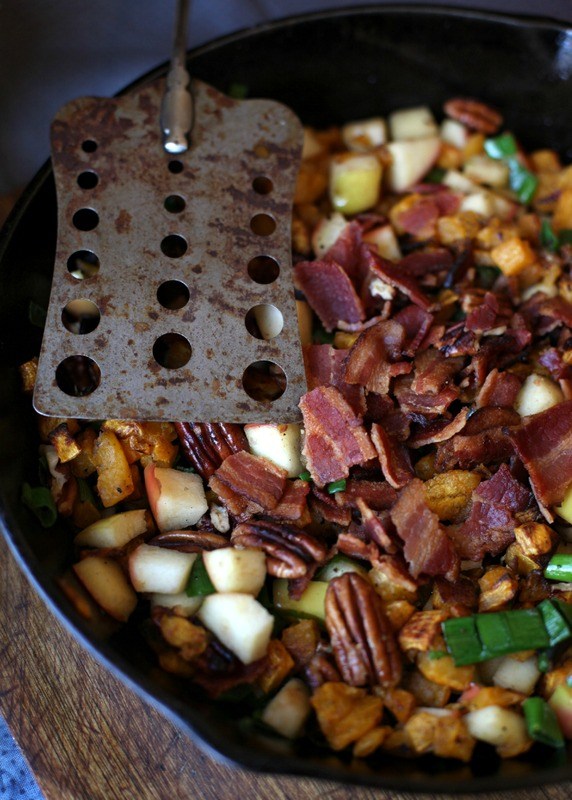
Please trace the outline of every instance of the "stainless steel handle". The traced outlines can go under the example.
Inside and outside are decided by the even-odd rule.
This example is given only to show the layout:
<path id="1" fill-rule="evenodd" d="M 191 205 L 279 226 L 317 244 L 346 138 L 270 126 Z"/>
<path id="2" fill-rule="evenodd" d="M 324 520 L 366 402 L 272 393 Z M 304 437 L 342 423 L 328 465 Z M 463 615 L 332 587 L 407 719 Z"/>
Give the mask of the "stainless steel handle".
<path id="1" fill-rule="evenodd" d="M 175 154 L 185 152 L 189 146 L 189 136 L 193 121 L 193 102 L 189 87 L 190 81 L 190 76 L 186 68 L 186 37 L 189 14 L 189 0 L 178 0 L 173 49 L 170 65 L 166 80 L 166 89 L 163 99 L 161 114 L 161 125 L 163 133 L 163 146 L 168 153 Z"/>

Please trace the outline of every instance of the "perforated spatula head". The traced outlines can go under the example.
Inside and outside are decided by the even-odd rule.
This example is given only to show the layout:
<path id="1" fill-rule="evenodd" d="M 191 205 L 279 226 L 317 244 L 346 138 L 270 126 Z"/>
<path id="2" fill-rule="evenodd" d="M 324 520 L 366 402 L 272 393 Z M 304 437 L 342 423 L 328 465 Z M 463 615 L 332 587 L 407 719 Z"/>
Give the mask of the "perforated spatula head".
<path id="1" fill-rule="evenodd" d="M 58 240 L 52 288 L 34 396 L 34 406 L 40 413 L 58 417 L 243 422 L 285 422 L 299 419 L 298 401 L 306 387 L 291 272 L 290 228 L 293 193 L 301 155 L 303 130 L 292 110 L 270 100 L 233 100 L 198 80 L 193 81 L 194 118 L 190 148 L 179 156 L 166 153 L 162 143 L 160 120 L 164 81 L 160 80 L 114 99 L 83 98 L 66 105 L 52 125 L 52 158 L 58 198 Z"/>

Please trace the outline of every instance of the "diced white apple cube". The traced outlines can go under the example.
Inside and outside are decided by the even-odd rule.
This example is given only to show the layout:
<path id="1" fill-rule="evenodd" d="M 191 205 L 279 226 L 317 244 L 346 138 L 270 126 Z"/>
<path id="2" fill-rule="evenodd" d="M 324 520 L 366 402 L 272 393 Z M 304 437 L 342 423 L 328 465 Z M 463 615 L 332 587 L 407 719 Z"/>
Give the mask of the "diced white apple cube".
<path id="1" fill-rule="evenodd" d="M 428 137 L 430 138 L 392 142 L 387 145 L 392 161 L 387 171 L 387 185 L 390 190 L 396 192 L 403 192 L 420 181 L 433 166 L 439 155 L 441 147 L 441 140 L 437 137 Z"/>
<path id="2" fill-rule="evenodd" d="M 342 139 L 346 147 L 350 150 L 358 152 L 366 152 L 382 145 L 387 141 L 387 127 L 384 119 L 380 117 L 371 118 L 352 122 L 343 125 L 341 131 Z"/>
<path id="3" fill-rule="evenodd" d="M 203 598 L 202 596 L 189 597 L 185 592 L 175 594 L 153 593 L 149 595 L 151 607 L 160 607 L 172 609 L 178 614 L 182 616 L 190 617 L 194 616 L 202 604 Z"/>
<path id="4" fill-rule="evenodd" d="M 527 416 L 539 413 L 563 401 L 564 397 L 561 389 L 558 384 L 546 376 L 532 373 L 525 380 L 517 396 L 515 403 L 515 410 L 522 416 Z"/>
<path id="5" fill-rule="evenodd" d="M 130 579 L 135 590 L 139 592 L 171 594 L 178 594 L 186 588 L 192 567 L 197 557 L 197 553 L 187 553 L 151 545 L 142 544 L 130 553 L 128 561 Z"/>
<path id="6" fill-rule="evenodd" d="M 273 616 L 251 594 L 225 593 L 215 593 L 205 597 L 198 614 L 199 619 L 219 640 L 245 664 L 249 664 L 260 659 L 266 654 L 274 625 Z"/>
<path id="7" fill-rule="evenodd" d="M 391 224 L 376 226 L 363 235 L 363 241 L 375 246 L 379 255 L 386 259 L 393 261 L 397 261 L 401 259 L 402 255 L 395 231 Z"/>
<path id="8" fill-rule="evenodd" d="M 524 302 L 529 299 L 538 292 L 542 292 L 549 297 L 555 297 L 558 293 L 558 287 L 553 283 L 539 282 L 528 287 L 523 291 L 521 293 L 521 300 Z"/>
<path id="9" fill-rule="evenodd" d="M 228 509 L 224 505 L 216 503 L 212 503 L 210 507 L 210 516 L 211 522 L 216 530 L 221 533 L 226 533 L 230 531 L 231 525 Z"/>
<path id="10" fill-rule="evenodd" d="M 317 137 L 315 133 L 311 128 L 305 127 L 304 130 L 303 146 L 302 151 L 302 159 L 308 159 L 320 155 L 324 152 L 324 147 Z"/>
<path id="11" fill-rule="evenodd" d="M 343 232 L 350 224 L 340 212 L 334 212 L 330 217 L 322 218 L 315 227 L 311 237 L 311 242 L 315 255 L 320 258 L 332 247 Z"/>
<path id="12" fill-rule="evenodd" d="M 376 156 L 368 154 L 348 154 L 344 153 L 332 158 L 330 165 L 330 174 L 329 178 L 330 198 L 334 208 L 346 215 L 353 215 L 371 209 L 378 201 L 380 196 L 382 175 L 382 166 L 380 161 Z"/>
<path id="13" fill-rule="evenodd" d="M 442 179 L 441 183 L 456 191 L 466 194 L 471 194 L 479 188 L 477 184 L 461 172 L 460 171 L 451 169 L 446 171 Z"/>
<path id="14" fill-rule="evenodd" d="M 261 716 L 263 722 L 288 739 L 295 739 L 301 735 L 305 724 L 311 711 L 310 694 L 306 685 L 299 678 L 292 678 L 286 683 L 264 709 Z"/>
<path id="15" fill-rule="evenodd" d="M 245 594 L 258 595 L 266 579 L 266 556 L 262 550 L 250 548 L 225 547 L 203 553 L 203 562 L 212 583 L 218 592 L 228 592 Z"/>
<path id="16" fill-rule="evenodd" d="M 208 509 L 203 482 L 199 475 L 169 468 L 160 468 L 151 463 L 145 469 L 144 473 L 146 490 L 152 512 L 160 532 L 183 529 L 195 525 Z"/>
<path id="17" fill-rule="evenodd" d="M 398 110 L 389 115 L 389 125 L 391 137 L 394 141 L 421 139 L 438 135 L 438 126 L 430 109 L 426 105 Z"/>
<path id="18" fill-rule="evenodd" d="M 300 341 L 302 345 L 312 344 L 313 318 L 313 313 L 308 303 L 304 300 L 297 299 L 296 304 Z"/>
<path id="19" fill-rule="evenodd" d="M 538 667 L 536 654 L 523 661 L 511 656 L 504 657 L 494 674 L 493 681 L 495 685 L 527 695 L 531 695 L 541 674 Z"/>
<path id="20" fill-rule="evenodd" d="M 464 166 L 464 174 L 472 180 L 478 183 L 498 188 L 504 188 L 508 186 L 509 178 L 509 167 L 504 161 L 497 159 L 493 159 L 486 155 L 477 154 L 468 159 Z"/>
<path id="21" fill-rule="evenodd" d="M 506 221 L 512 220 L 516 215 L 519 208 L 518 204 L 496 192 L 489 192 L 494 205 L 494 212 L 501 220 Z"/>
<path id="22" fill-rule="evenodd" d="M 74 572 L 86 589 L 95 600 L 111 617 L 122 622 L 126 622 L 138 603 L 137 596 L 117 561 L 97 556 L 88 556 L 73 566 Z"/>
<path id="23" fill-rule="evenodd" d="M 565 495 L 561 504 L 553 509 L 562 519 L 572 525 L 572 485 L 566 491 Z M 570 537 L 569 541 L 572 541 Z"/>
<path id="24" fill-rule="evenodd" d="M 462 199 L 459 210 L 463 212 L 471 211 L 484 217 L 489 217 L 493 215 L 495 211 L 495 205 L 490 193 L 483 191 L 469 193 Z"/>
<path id="25" fill-rule="evenodd" d="M 464 718 L 470 733 L 474 738 L 486 742 L 503 750 L 517 753 L 527 748 L 529 741 L 525 720 L 520 714 L 513 710 L 496 705 L 492 705 L 467 713 Z"/>
<path id="26" fill-rule="evenodd" d="M 463 150 L 467 143 L 469 136 L 469 131 L 467 127 L 459 121 L 448 118 L 442 122 L 440 129 L 440 136 L 443 141 L 460 150 Z"/>
<path id="27" fill-rule="evenodd" d="M 252 453 L 267 459 L 276 465 L 286 470 L 290 478 L 298 476 L 302 472 L 301 453 L 301 442 L 300 427 L 299 423 L 275 424 L 264 424 L 252 423 L 244 425 L 244 430 Z"/>
<path id="28" fill-rule="evenodd" d="M 88 526 L 75 537 L 75 545 L 99 548 L 120 548 L 136 537 L 147 532 L 148 528 L 148 519 L 146 509 L 137 509 L 116 514 L 103 518 Z"/>

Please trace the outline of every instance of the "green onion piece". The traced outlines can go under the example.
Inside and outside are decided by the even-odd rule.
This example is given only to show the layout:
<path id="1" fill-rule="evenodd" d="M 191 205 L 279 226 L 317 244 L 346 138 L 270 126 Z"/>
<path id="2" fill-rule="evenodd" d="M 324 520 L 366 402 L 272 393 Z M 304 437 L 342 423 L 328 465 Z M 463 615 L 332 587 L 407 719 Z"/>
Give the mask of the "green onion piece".
<path id="1" fill-rule="evenodd" d="M 544 650 L 538 653 L 537 660 L 537 664 L 538 668 L 541 673 L 546 673 L 550 671 L 552 667 L 552 659 L 548 651 Z"/>
<path id="2" fill-rule="evenodd" d="M 485 152 L 493 159 L 505 159 L 516 155 L 518 151 L 517 143 L 513 135 L 509 133 L 505 133 L 493 138 L 486 139 L 484 145 Z"/>
<path id="3" fill-rule="evenodd" d="M 492 266 L 478 266 L 477 269 L 479 284 L 483 288 L 490 289 L 502 272 L 498 267 Z"/>
<path id="4" fill-rule="evenodd" d="M 442 623 L 442 628 L 448 651 L 452 655 L 457 666 L 462 666 L 476 663 L 484 659 L 482 652 L 482 645 L 476 627 L 476 616 L 472 616 L 453 618 L 447 620 Z"/>
<path id="5" fill-rule="evenodd" d="M 424 179 L 424 183 L 429 183 L 438 184 L 442 183 L 442 181 L 446 173 L 445 169 L 438 167 L 433 167 L 427 174 Z"/>
<path id="6" fill-rule="evenodd" d="M 311 481 L 311 473 L 307 470 L 299 474 L 299 479 L 305 481 Z"/>
<path id="7" fill-rule="evenodd" d="M 528 203 L 533 197 L 538 186 L 538 180 L 536 176 L 524 167 L 520 163 L 517 159 L 510 159 L 508 163 L 510 171 L 510 176 L 509 180 L 511 189 L 515 192 L 522 203 Z"/>
<path id="8" fill-rule="evenodd" d="M 174 468 L 178 471 L 180 471 L 186 473 L 195 473 L 195 469 L 192 466 L 180 464 L 176 464 Z"/>
<path id="9" fill-rule="evenodd" d="M 506 620 L 509 632 L 511 644 L 513 649 L 509 652 L 518 652 L 530 649 L 538 649 L 550 646 L 550 639 L 545 627 L 542 615 L 535 607 L 530 609 L 523 609 L 513 610 L 509 612 L 503 612 Z"/>
<path id="10" fill-rule="evenodd" d="M 245 99 L 248 95 L 249 90 L 247 85 L 239 82 L 235 82 L 229 85 L 227 94 L 232 98 L 240 100 L 241 99 Z"/>
<path id="11" fill-rule="evenodd" d="M 326 486 L 328 494 L 334 494 L 341 491 L 345 491 L 346 487 L 346 479 L 342 479 L 328 484 Z"/>
<path id="12" fill-rule="evenodd" d="M 548 219 L 544 218 L 542 221 L 540 235 L 540 242 L 543 247 L 553 252 L 559 247 L 559 238 L 554 232 Z"/>
<path id="13" fill-rule="evenodd" d="M 446 651 L 440 650 L 430 650 L 427 655 L 430 660 L 438 660 L 448 655 Z"/>
<path id="14" fill-rule="evenodd" d="M 216 592 L 216 590 L 209 577 L 201 555 L 199 555 L 193 564 L 186 589 L 186 594 L 190 597 L 205 596 Z"/>
<path id="15" fill-rule="evenodd" d="M 566 582 L 572 582 L 572 554 L 566 554 L 562 553 L 553 555 L 544 571 L 544 575 L 547 579 Z"/>
<path id="16" fill-rule="evenodd" d="M 572 243 L 572 229 L 561 229 L 558 234 L 559 247 L 564 245 Z"/>
<path id="17" fill-rule="evenodd" d="M 501 612 L 495 613 L 481 614 L 477 615 L 475 620 L 477 632 L 482 644 L 482 649 L 487 659 L 508 654 L 515 651 L 510 642 L 510 634 L 505 614 Z"/>
<path id="18" fill-rule="evenodd" d="M 536 696 L 527 698 L 522 705 L 529 735 L 534 740 L 555 748 L 559 748 L 564 746 L 564 738 L 556 716 L 552 708 L 541 698 Z"/>
<path id="19" fill-rule="evenodd" d="M 313 332 L 313 343 L 322 344 L 332 344 L 334 340 L 334 334 L 330 332 L 325 331 L 325 329 L 321 327 L 316 327 Z"/>
<path id="20" fill-rule="evenodd" d="M 57 519 L 57 509 L 51 493 L 49 489 L 45 487 L 31 487 L 28 483 L 24 483 L 22 487 L 21 498 L 22 502 L 34 513 L 44 528 L 48 528 L 53 526 Z"/>
<path id="21" fill-rule="evenodd" d="M 549 637 L 550 645 L 552 647 L 568 639 L 571 634 L 571 629 L 566 619 L 555 604 L 555 603 L 548 599 L 543 601 L 538 607 L 543 619 L 544 624 Z"/>

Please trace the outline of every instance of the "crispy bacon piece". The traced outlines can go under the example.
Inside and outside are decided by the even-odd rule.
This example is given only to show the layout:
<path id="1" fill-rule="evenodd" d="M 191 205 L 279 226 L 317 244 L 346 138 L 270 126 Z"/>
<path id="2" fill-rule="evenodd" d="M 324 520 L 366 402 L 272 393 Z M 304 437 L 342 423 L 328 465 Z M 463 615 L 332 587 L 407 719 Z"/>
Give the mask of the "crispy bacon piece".
<path id="1" fill-rule="evenodd" d="M 512 437 L 517 453 L 528 472 L 537 498 L 547 507 L 561 503 L 567 490 L 572 484 L 572 400 L 567 400 L 524 420 L 521 427 L 513 433 Z"/>
<path id="2" fill-rule="evenodd" d="M 415 360 L 414 377 L 411 386 L 412 391 L 419 395 L 430 394 L 437 394 L 449 386 L 455 376 L 463 366 L 464 359 L 451 357 L 447 358 L 438 350 L 431 348 L 418 354 Z"/>
<path id="3" fill-rule="evenodd" d="M 277 506 L 284 493 L 287 483 L 287 471 L 275 465 L 266 459 L 245 451 L 241 451 L 228 457 L 212 476 L 208 485 L 219 495 L 228 506 L 231 513 L 236 514 L 229 502 L 231 496 L 220 491 L 226 487 L 233 495 L 237 495 L 248 504 L 253 504 L 262 510 L 272 510 Z"/>
<path id="4" fill-rule="evenodd" d="M 447 441 L 462 430 L 465 426 L 469 411 L 466 407 L 461 409 L 453 420 L 436 420 L 432 422 L 426 427 L 412 434 L 407 443 L 410 448 L 416 449 L 431 444 L 441 443 Z"/>
<path id="5" fill-rule="evenodd" d="M 452 542 L 439 522 L 437 515 L 430 511 L 426 503 L 422 481 L 415 478 L 401 491 L 397 501 L 390 513 L 398 534 L 404 543 L 403 553 L 408 564 L 411 575 L 415 578 L 422 574 L 431 576 L 442 575 L 453 581 L 457 577 L 460 566 L 459 557 Z"/>
<path id="6" fill-rule="evenodd" d="M 432 302 L 422 290 L 420 289 L 416 279 L 404 273 L 400 270 L 399 266 L 368 251 L 366 256 L 367 262 L 367 269 L 365 283 L 367 284 L 376 278 L 394 287 L 404 294 L 413 303 L 426 310 L 432 308 Z"/>
<path id="7" fill-rule="evenodd" d="M 493 464 L 508 460 L 514 453 L 514 445 L 509 432 L 520 425 L 520 417 L 514 409 L 489 406 L 477 410 L 470 416 L 464 429 L 447 441 L 438 446 L 435 462 L 435 469 L 440 472 L 455 468 L 471 469 L 482 463 Z"/>
<path id="8" fill-rule="evenodd" d="M 505 325 L 506 325 L 512 315 L 512 310 L 506 303 L 501 303 L 496 295 L 491 292 L 487 292 L 484 297 L 481 303 L 471 310 L 467 315 L 465 322 L 465 329 L 480 333 Z"/>
<path id="9" fill-rule="evenodd" d="M 351 511 L 347 506 L 345 508 L 336 502 L 335 495 L 332 495 L 312 484 L 312 489 L 309 501 L 312 511 L 327 521 L 346 527 L 351 523 Z"/>
<path id="10" fill-rule="evenodd" d="M 398 262 L 400 269 L 407 274 L 413 277 L 421 277 L 429 273 L 446 271 L 450 270 L 453 264 L 453 256 L 450 251 L 444 248 L 440 248 L 431 251 L 415 252 L 408 254 Z"/>
<path id="11" fill-rule="evenodd" d="M 570 365 L 566 364 L 562 358 L 562 352 L 553 347 L 544 351 L 539 357 L 539 363 L 548 369 L 552 377 L 556 380 L 570 380 L 572 377 L 572 369 Z"/>
<path id="12" fill-rule="evenodd" d="M 532 493 L 513 477 L 507 465 L 503 463 L 493 477 L 480 483 L 473 492 L 471 510 L 467 519 L 460 527 L 450 527 L 450 534 L 455 542 L 457 550 L 462 557 L 476 561 L 482 559 L 486 552 L 494 556 L 502 553 L 515 538 L 514 529 L 517 524 L 516 515 L 528 510 L 532 501 Z"/>
<path id="13" fill-rule="evenodd" d="M 358 501 L 361 500 L 374 510 L 379 511 L 389 509 L 393 504 L 397 498 L 397 494 L 394 488 L 390 486 L 388 482 L 353 478 L 349 478 L 346 483 L 346 489 L 342 492 L 338 492 L 335 496 L 337 503 L 343 507 L 358 508 Z"/>
<path id="14" fill-rule="evenodd" d="M 186 457 L 195 470 L 205 479 L 209 478 L 227 457 L 242 450 L 248 450 L 248 442 L 241 426 L 236 424 L 216 423 L 195 423 L 184 422 L 175 424 L 178 437 Z"/>
<path id="15" fill-rule="evenodd" d="M 412 357 L 417 353 L 433 322 L 433 315 L 417 305 L 410 304 L 398 312 L 393 318 L 394 321 L 400 324 L 404 327 L 406 335 L 406 340 L 403 346 L 402 350 L 405 355 Z"/>
<path id="16" fill-rule="evenodd" d="M 335 262 L 341 266 L 355 285 L 359 286 L 361 277 L 360 273 L 361 265 L 360 267 L 361 254 L 360 249 L 362 245 L 362 226 L 357 220 L 353 220 L 344 228 L 333 245 L 330 248 L 325 255 L 326 260 Z"/>
<path id="17" fill-rule="evenodd" d="M 365 414 L 366 407 L 364 387 L 356 384 L 348 384 L 345 379 L 345 361 L 348 351 L 335 349 L 330 344 L 314 344 L 303 346 L 303 355 L 308 389 L 311 390 L 319 386 L 336 386 L 357 414 Z"/>
<path id="18" fill-rule="evenodd" d="M 325 329 L 331 331 L 338 327 L 338 322 L 359 323 L 365 319 L 365 313 L 363 305 L 350 278 L 341 265 L 331 260 L 315 260 L 311 261 L 300 262 L 294 267 L 295 280 L 298 286 L 304 293 L 309 304 L 320 319 Z"/>
<path id="19" fill-rule="evenodd" d="M 293 481 L 287 481 L 286 488 L 278 504 L 271 510 L 266 513 L 274 519 L 282 519 L 291 521 L 303 526 L 310 523 L 311 519 L 307 503 L 307 497 L 310 490 L 310 484 L 306 481 L 297 479 Z"/>
<path id="20" fill-rule="evenodd" d="M 367 541 L 372 542 L 387 553 L 396 553 L 397 549 L 391 538 L 388 528 L 392 528 L 390 520 L 386 522 L 371 509 L 364 500 L 358 498 L 357 502 L 359 511 L 362 519 L 362 529 Z M 385 517 L 390 517 L 386 513 Z M 379 557 L 379 550 L 377 554 Z"/>
<path id="21" fill-rule="evenodd" d="M 568 327 L 572 327 L 572 304 L 568 303 L 562 296 L 558 295 L 543 301 L 540 307 L 540 313 L 543 315 L 562 323 Z"/>
<path id="22" fill-rule="evenodd" d="M 374 423 L 371 429 L 371 439 L 376 449 L 384 476 L 389 484 L 396 489 L 401 489 L 415 476 L 407 448 L 384 430 L 380 424 Z"/>
<path id="23" fill-rule="evenodd" d="M 327 483 L 348 477 L 350 466 L 365 463 L 376 456 L 374 448 L 360 418 L 355 413 L 339 391 L 333 387 L 319 387 L 301 397 L 300 406 L 304 418 L 305 437 L 303 451 L 309 471 L 318 487 L 322 487 Z"/>
<path id="24" fill-rule="evenodd" d="M 490 336 L 484 338 L 477 353 L 473 358 L 471 366 L 478 386 L 482 386 L 489 372 L 494 368 L 502 369 L 507 368 L 519 360 L 523 350 L 532 342 L 532 334 L 526 329 L 507 329 L 502 335 Z"/>
<path id="25" fill-rule="evenodd" d="M 394 223 L 401 233 L 407 233 L 419 239 L 428 239 L 434 236 L 436 232 L 436 224 L 440 214 L 439 207 L 435 201 L 433 195 L 411 195 L 410 197 L 416 199 L 412 204 L 396 213 L 392 218 Z"/>
<path id="26" fill-rule="evenodd" d="M 424 394 L 419 394 L 411 389 L 412 381 L 408 376 L 397 380 L 394 387 L 394 393 L 399 405 L 401 411 L 407 414 L 420 414 L 430 417 L 435 417 L 443 415 L 454 401 L 458 399 L 460 392 L 456 386 L 452 385 L 444 387 L 440 392 L 436 393 L 429 392 Z"/>
<path id="27" fill-rule="evenodd" d="M 411 369 L 411 363 L 402 359 L 401 352 L 405 335 L 405 329 L 398 323 L 389 320 L 380 322 L 362 333 L 351 348 L 346 359 L 345 379 L 348 383 L 364 386 L 369 392 L 373 392 L 383 395 L 388 393 L 392 377 L 408 373 Z"/>
<path id="28" fill-rule="evenodd" d="M 476 404 L 478 408 L 485 406 L 513 407 L 519 392 L 522 386 L 522 380 L 518 375 L 507 372 L 500 372 L 495 368 L 489 373 L 476 398 Z"/>

